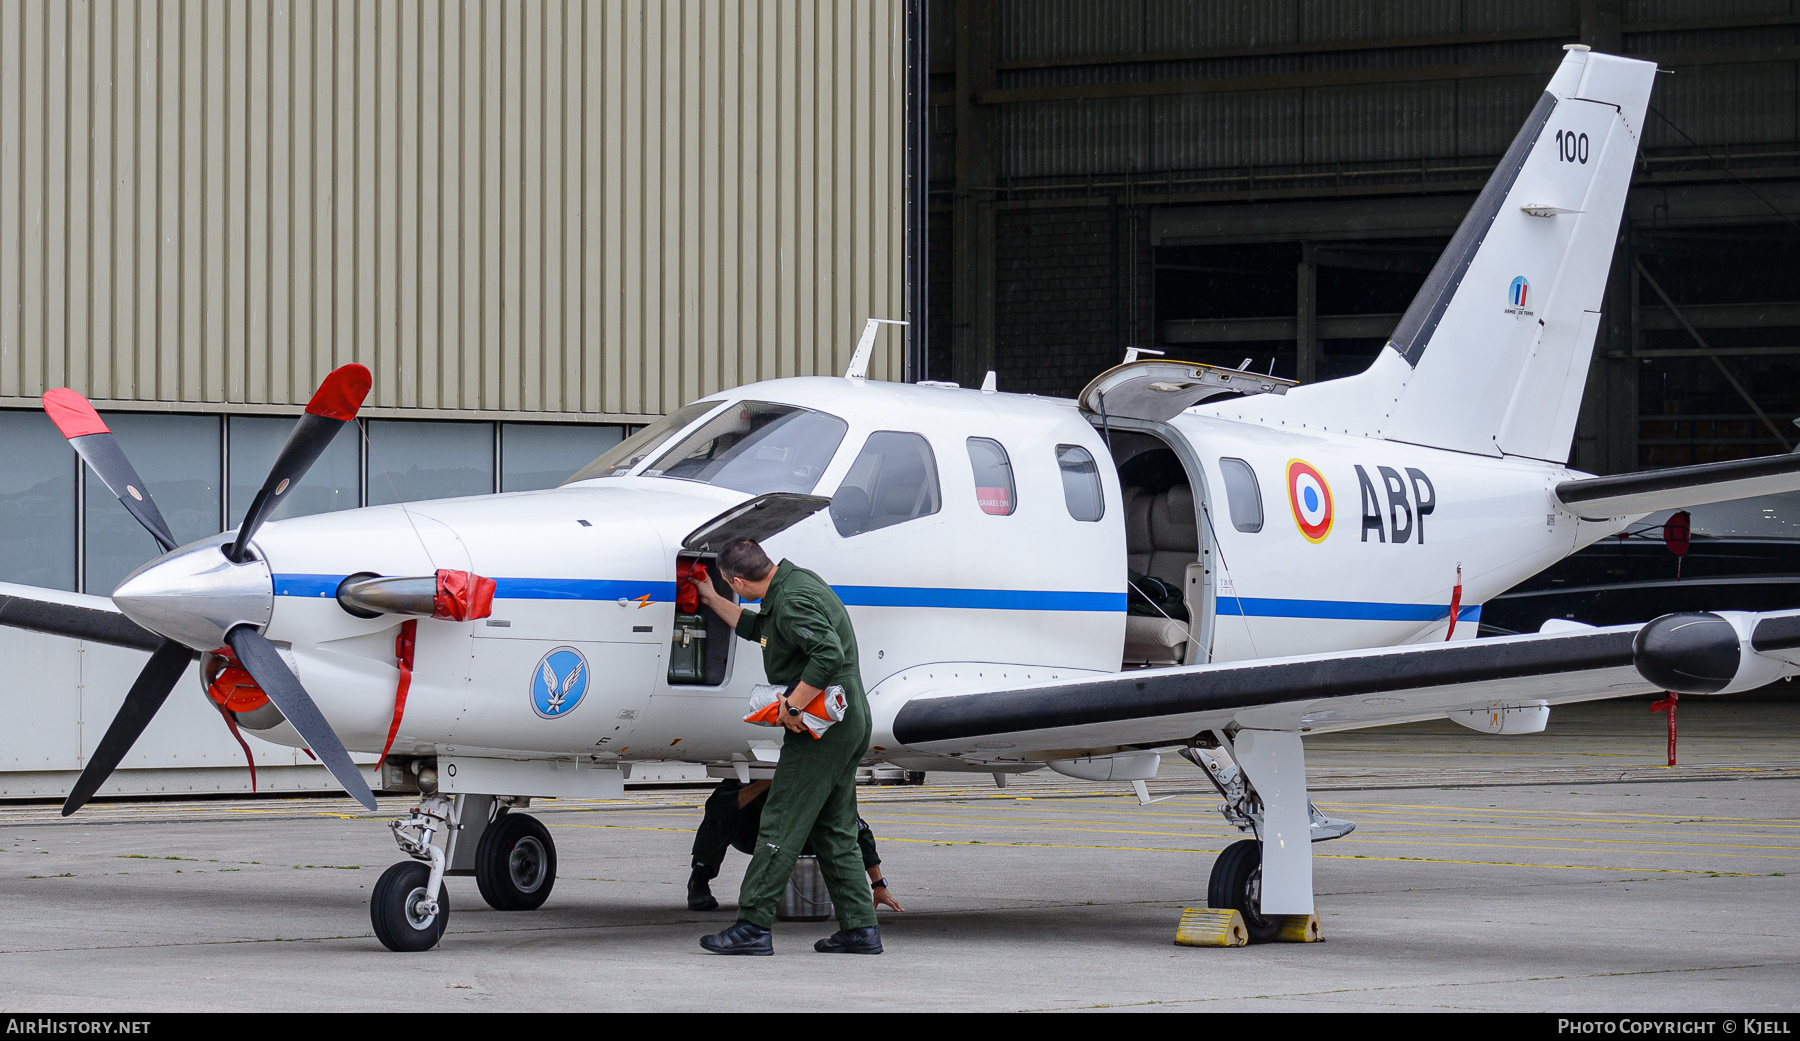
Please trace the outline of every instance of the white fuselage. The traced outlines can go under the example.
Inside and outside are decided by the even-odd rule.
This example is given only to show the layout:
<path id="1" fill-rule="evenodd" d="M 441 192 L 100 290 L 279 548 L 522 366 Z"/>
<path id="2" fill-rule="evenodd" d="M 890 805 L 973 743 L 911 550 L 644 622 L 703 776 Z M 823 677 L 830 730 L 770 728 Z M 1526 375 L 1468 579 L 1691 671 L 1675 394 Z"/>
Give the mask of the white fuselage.
<path id="1" fill-rule="evenodd" d="M 717 686 L 670 683 L 678 553 L 686 534 L 749 495 L 692 481 L 628 474 L 546 490 L 368 508 L 267 524 L 254 544 L 275 575 L 275 608 L 266 635 L 290 649 L 300 677 L 349 749 L 378 752 L 387 736 L 399 674 L 394 649 L 399 617 L 354 618 L 335 601 L 337 585 L 349 574 L 426 575 L 440 569 L 472 571 L 498 582 L 492 617 L 471 622 L 421 620 L 397 753 L 727 762 L 779 742 L 779 732 L 742 723 L 750 687 L 765 680 L 757 647 L 734 638 L 726 680 Z M 845 538 L 824 511 L 767 540 L 768 552 L 818 572 L 840 592 L 857 628 L 862 674 L 876 717 L 875 758 L 907 758 L 887 728 L 901 702 L 918 695 L 1117 671 L 1126 635 L 1127 506 L 1103 435 L 1071 401 L 818 377 L 747 386 L 715 399 L 776 401 L 832 413 L 850 428 L 812 492 L 831 497 L 871 432 L 906 430 L 929 440 L 943 497 L 937 513 Z M 1565 467 L 1428 449 L 1379 439 L 1278 429 L 1194 411 L 1178 416 L 1158 433 L 1185 442 L 1202 546 L 1203 593 L 1211 602 L 1210 642 L 1188 660 L 1236 660 L 1444 639 L 1461 567 L 1459 639 L 1475 635 L 1479 604 L 1617 526 L 1582 523 L 1556 505 L 1549 489 L 1572 474 Z M 590 672 L 583 697 L 567 713 L 550 718 L 532 708 L 540 663 L 560 646 L 581 651 Z M 989 438 L 1004 445 L 1016 485 L 1014 513 L 994 516 L 978 506 L 968 438 Z M 1072 518 L 1057 461 L 1058 445 L 1082 447 L 1098 461 L 1106 507 L 1098 522 Z M 1221 458 L 1248 462 L 1261 489 L 1261 530 L 1237 531 L 1226 503 Z M 1309 540 L 1288 494 L 1287 471 L 1295 459 L 1312 468 L 1329 494 L 1330 528 L 1321 535 L 1317 500 Z M 263 736 L 299 743 L 285 723 Z M 1378 495 L 1367 505 L 1358 466 Z"/>

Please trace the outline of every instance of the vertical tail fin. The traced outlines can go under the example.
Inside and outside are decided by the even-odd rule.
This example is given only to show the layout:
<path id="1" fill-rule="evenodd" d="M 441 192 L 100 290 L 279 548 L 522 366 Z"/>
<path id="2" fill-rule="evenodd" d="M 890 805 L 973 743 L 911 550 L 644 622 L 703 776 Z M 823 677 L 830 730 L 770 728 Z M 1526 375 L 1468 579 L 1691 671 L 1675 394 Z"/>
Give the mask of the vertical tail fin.
<path id="1" fill-rule="evenodd" d="M 1341 381 L 1365 403 L 1377 399 L 1385 415 L 1364 420 L 1369 430 L 1389 439 L 1475 453 L 1566 461 L 1598 325 L 1601 301 L 1655 73 L 1654 64 L 1576 48 L 1572 48 L 1401 321 L 1380 358 L 1367 374 Z"/>

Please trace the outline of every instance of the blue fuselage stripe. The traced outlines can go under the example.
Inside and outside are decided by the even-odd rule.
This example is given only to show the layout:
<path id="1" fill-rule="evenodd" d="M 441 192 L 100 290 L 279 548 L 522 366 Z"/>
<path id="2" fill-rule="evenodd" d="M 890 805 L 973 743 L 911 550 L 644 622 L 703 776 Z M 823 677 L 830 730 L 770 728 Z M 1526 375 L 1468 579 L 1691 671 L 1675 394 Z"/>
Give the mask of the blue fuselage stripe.
<path id="1" fill-rule="evenodd" d="M 868 586 L 833 586 L 846 606 L 1117 613 L 1126 610 L 1127 594 L 1108 592 Z M 1227 616 L 1426 622 L 1442 621 L 1450 613 L 1446 605 L 1257 598 L 1221 596 L 1217 599 L 1217 614 Z M 648 598 L 652 603 L 673 601 L 677 585 L 671 582 L 624 580 L 527 578 L 496 578 L 496 599 L 587 601 Z M 345 575 L 279 574 L 273 576 L 275 596 L 333 598 Z M 1460 608 L 1458 621 L 1479 621 L 1480 605 Z"/>
<path id="2" fill-rule="evenodd" d="M 1124 612 L 1127 594 L 1120 592 L 1004 590 L 868 586 L 833 586 L 845 605 L 1010 610 Z M 668 602 L 675 598 L 676 586 L 673 582 L 496 577 L 497 599 L 576 600 L 604 600 L 649 598 L 654 602 Z M 279 574 L 273 577 L 276 596 L 334 597 L 345 575 Z"/>
<path id="3" fill-rule="evenodd" d="M 1126 609 L 1126 594 L 1122 592 L 1062 591 L 869 586 L 832 586 L 846 606 L 865 606 L 1007 610 L 1099 612 L 1119 613 Z"/>
<path id="4" fill-rule="evenodd" d="M 1416 604 L 1260 598 L 1219 596 L 1216 609 L 1219 615 L 1234 616 L 1420 622 L 1432 622 L 1446 619 L 1449 615 L 1449 605 Z M 1481 606 L 1460 607 L 1458 621 L 1479 621 Z"/>

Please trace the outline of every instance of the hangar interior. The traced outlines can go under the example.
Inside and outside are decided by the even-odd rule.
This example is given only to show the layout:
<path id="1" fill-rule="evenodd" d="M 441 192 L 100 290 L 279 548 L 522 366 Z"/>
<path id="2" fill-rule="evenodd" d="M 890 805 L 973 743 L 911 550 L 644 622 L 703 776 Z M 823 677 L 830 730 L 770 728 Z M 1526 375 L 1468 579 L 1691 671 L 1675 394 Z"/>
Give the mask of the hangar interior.
<path id="1" fill-rule="evenodd" d="M 931 0 L 929 373 L 972 385 L 993 368 L 1003 389 L 1070 396 L 1132 346 L 1309 381 L 1357 372 L 1374 357 L 1571 42 L 1656 61 L 1662 68 L 1620 239 L 1572 461 L 1599 474 L 1784 452 L 1800 441 L 1800 214 L 1800 7 L 1786 0 L 1561 0 L 1399 0 L 1370 5 L 1293 0 L 1240 4 L 1155 0 Z"/>

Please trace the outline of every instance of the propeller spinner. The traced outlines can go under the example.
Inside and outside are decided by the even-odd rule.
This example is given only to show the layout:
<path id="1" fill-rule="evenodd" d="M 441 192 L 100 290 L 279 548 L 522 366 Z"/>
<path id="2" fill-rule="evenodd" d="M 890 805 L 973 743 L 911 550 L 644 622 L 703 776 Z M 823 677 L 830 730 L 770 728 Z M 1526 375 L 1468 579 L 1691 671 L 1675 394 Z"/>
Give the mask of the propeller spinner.
<path id="1" fill-rule="evenodd" d="M 229 645 L 241 663 L 344 789 L 367 809 L 375 809 L 374 796 L 343 745 L 300 682 L 262 632 L 272 612 L 273 589 L 269 568 L 250 554 L 250 541 L 287 493 L 303 477 L 338 432 L 354 418 L 372 383 L 368 368 L 354 363 L 330 372 L 307 405 L 234 538 L 214 537 L 180 550 L 142 480 L 90 402 L 74 390 L 59 387 L 42 396 L 46 412 L 90 468 L 167 553 L 130 575 L 112 595 L 121 612 L 162 638 L 62 806 L 65 817 L 86 803 L 124 758 L 198 652 Z"/>

